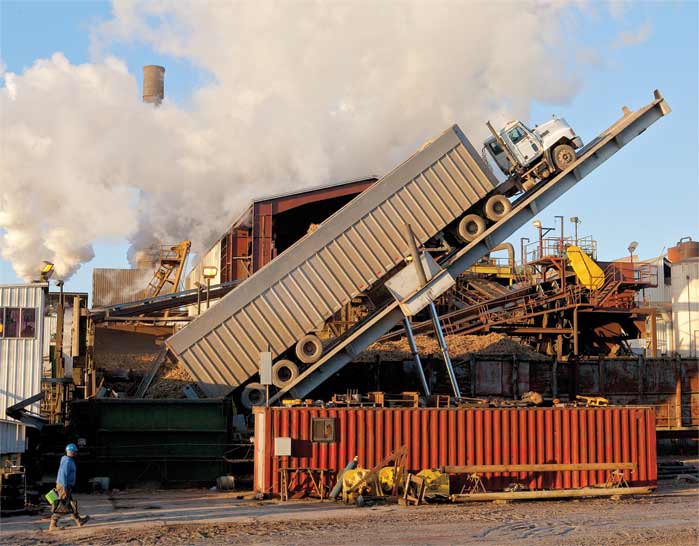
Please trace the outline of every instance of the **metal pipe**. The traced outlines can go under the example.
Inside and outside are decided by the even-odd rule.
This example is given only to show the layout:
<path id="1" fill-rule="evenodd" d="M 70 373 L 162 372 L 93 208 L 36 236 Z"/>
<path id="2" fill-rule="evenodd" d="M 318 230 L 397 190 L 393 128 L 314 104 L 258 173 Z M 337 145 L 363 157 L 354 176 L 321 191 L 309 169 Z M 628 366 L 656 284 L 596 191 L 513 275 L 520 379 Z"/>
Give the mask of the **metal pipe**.
<path id="1" fill-rule="evenodd" d="M 560 248 L 561 254 L 562 256 L 564 241 L 564 216 L 560 215 L 556 215 L 555 218 L 559 218 L 560 220 Z"/>
<path id="2" fill-rule="evenodd" d="M 512 272 L 514 272 L 515 266 L 515 253 L 514 246 L 510 243 L 506 242 L 498 245 L 492 248 L 491 253 L 500 250 L 506 250 L 508 255 L 508 263 L 510 268 Z"/>
<path id="3" fill-rule="evenodd" d="M 441 327 L 438 315 L 434 303 L 430 302 L 429 306 L 430 313 L 433 323 L 434 328 L 439 344 L 452 387 L 456 398 L 460 398 L 461 394 L 455 375 L 444 336 Z"/>
<path id="4" fill-rule="evenodd" d="M 404 317 L 403 321 L 405 330 L 411 350 L 418 372 L 418 374 L 425 394 L 428 398 L 431 393 L 424 373 L 412 329 L 408 318 Z"/>

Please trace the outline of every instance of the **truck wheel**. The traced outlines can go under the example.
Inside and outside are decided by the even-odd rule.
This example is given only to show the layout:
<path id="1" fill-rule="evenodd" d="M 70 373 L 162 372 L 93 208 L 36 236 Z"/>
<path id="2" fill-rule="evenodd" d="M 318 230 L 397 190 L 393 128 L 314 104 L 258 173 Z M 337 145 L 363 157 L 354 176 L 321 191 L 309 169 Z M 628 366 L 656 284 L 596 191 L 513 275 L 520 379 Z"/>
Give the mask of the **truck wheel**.
<path id="1" fill-rule="evenodd" d="M 493 195 L 487 200 L 484 211 L 487 218 L 493 222 L 497 222 L 511 211 L 512 207 L 511 203 L 504 195 Z"/>
<path id="2" fill-rule="evenodd" d="M 265 387 L 259 383 L 250 383 L 244 387 L 241 396 L 241 405 L 247 409 L 251 409 L 255 406 L 259 406 L 265 404 L 266 392 Z"/>
<path id="3" fill-rule="evenodd" d="M 575 161 L 576 155 L 573 147 L 567 144 L 562 144 L 555 147 L 552 154 L 553 160 L 556 167 L 559 172 L 564 170 Z"/>
<path id="4" fill-rule="evenodd" d="M 295 352 L 300 361 L 306 364 L 310 364 L 316 362 L 322 355 L 323 348 L 321 340 L 315 335 L 310 334 L 305 336 L 297 342 Z"/>
<path id="5" fill-rule="evenodd" d="M 298 366 L 291 360 L 284 359 L 274 363 L 272 370 L 272 381 L 275 386 L 279 387 L 283 387 L 298 377 L 299 373 Z"/>
<path id="6" fill-rule="evenodd" d="M 458 225 L 458 234 L 461 239 L 466 242 L 470 242 L 483 233 L 486 229 L 486 222 L 482 217 L 476 214 L 469 214 L 462 218 Z"/>

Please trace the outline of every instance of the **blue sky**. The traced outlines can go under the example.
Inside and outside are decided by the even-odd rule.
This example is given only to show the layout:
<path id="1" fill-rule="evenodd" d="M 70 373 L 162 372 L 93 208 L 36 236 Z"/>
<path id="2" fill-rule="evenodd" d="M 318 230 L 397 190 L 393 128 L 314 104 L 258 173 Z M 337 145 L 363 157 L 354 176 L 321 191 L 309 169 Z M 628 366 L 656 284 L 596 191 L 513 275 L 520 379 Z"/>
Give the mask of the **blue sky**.
<path id="1" fill-rule="evenodd" d="M 533 104 L 531 124 L 543 121 L 553 113 L 565 117 L 585 140 L 590 140 L 620 116 L 622 104 L 635 109 L 651 101 L 653 89 L 660 89 L 674 111 L 542 213 L 541 219 L 545 225 L 553 225 L 555 215 L 582 217 L 581 234 L 591 234 L 598 240 L 600 258 L 609 259 L 625 255 L 630 240 L 639 241 L 638 254 L 643 258 L 655 256 L 684 236 L 699 239 L 699 140 L 697 31 L 698 21 L 698 2 L 660 3 L 644 2 L 635 4 L 624 15 L 622 21 L 611 19 L 601 10 L 594 24 L 586 24 L 584 33 L 576 38 L 584 45 L 614 44 L 620 30 L 636 33 L 646 25 L 648 37 L 641 43 L 625 47 L 606 47 L 604 56 L 588 64 L 579 78 L 582 82 L 581 90 L 570 104 L 559 106 Z M 8 71 L 21 72 L 35 61 L 61 50 L 73 64 L 90 62 L 90 29 L 96 22 L 110 18 L 111 5 L 107 2 L 2 2 L 0 6 L 0 55 Z M 192 90 L 209 80 L 209 75 L 184 61 L 164 56 L 145 46 L 117 44 L 109 49 L 127 62 L 131 73 L 139 75 L 143 64 L 163 64 L 167 66 L 167 92 L 169 99 L 187 105 Z M 92 267 L 127 267 L 126 255 L 127 245 L 126 241 L 119 243 L 96 242 L 96 259 L 81 268 L 67 284 L 68 289 L 90 292 Z M 0 260 L 0 284 L 19 282 L 9 263 Z M 520 236 L 534 237 L 534 228 L 526 226 L 512 238 L 517 242 Z"/>

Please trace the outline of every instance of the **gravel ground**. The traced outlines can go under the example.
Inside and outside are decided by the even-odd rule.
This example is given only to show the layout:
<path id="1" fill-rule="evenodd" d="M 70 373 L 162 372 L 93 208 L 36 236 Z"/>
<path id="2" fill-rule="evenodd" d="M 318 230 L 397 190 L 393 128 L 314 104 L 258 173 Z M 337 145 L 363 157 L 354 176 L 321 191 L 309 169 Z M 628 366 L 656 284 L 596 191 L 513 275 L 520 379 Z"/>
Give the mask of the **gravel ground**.
<path id="1" fill-rule="evenodd" d="M 651 545 L 679 546 L 699 544 L 699 487 L 695 484 L 678 484 L 667 482 L 653 495 L 619 500 L 597 499 L 511 503 L 500 505 L 489 503 L 411 507 L 388 505 L 360 508 L 310 500 L 282 503 L 274 501 L 257 502 L 238 493 L 213 493 L 206 491 L 138 491 L 108 496 L 93 495 L 79 497 L 83 511 L 94 517 L 85 528 L 76 529 L 70 520 L 61 521 L 66 529 L 50 534 L 46 531 L 48 520 L 44 517 L 19 516 L 2 520 L 0 543 L 11 545 L 81 545 L 88 546 L 147 545 L 170 546 L 178 544 L 199 545 L 247 544 L 268 545 L 282 544 L 312 546 L 327 544 L 437 545 L 464 544 L 559 546 L 564 545 L 590 546 Z"/>

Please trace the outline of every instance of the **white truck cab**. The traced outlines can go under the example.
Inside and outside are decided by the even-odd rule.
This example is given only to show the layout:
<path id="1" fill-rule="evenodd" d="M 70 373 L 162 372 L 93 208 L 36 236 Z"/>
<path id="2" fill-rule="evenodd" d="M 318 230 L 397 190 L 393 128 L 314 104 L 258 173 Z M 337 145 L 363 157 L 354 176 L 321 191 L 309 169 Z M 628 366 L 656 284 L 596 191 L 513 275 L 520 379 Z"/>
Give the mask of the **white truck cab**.
<path id="1" fill-rule="evenodd" d="M 520 121 L 510 121 L 497 133 L 489 122 L 487 124 L 493 135 L 484 142 L 484 151 L 490 155 L 505 175 L 517 175 L 523 182 L 532 184 L 553 174 L 564 170 L 576 160 L 575 150 L 583 146 L 582 140 L 564 119 L 555 117 L 544 124 L 537 126 L 532 130 Z"/>

